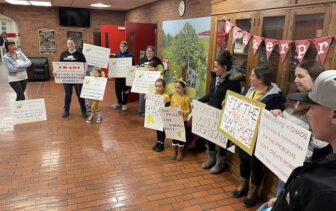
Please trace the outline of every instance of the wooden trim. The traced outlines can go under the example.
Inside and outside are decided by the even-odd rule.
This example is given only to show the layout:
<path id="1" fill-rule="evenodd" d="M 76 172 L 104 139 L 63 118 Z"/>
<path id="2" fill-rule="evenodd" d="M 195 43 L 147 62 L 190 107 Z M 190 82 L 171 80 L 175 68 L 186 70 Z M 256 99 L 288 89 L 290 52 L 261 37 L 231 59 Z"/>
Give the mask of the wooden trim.
<path id="1" fill-rule="evenodd" d="M 208 68 L 206 82 L 206 93 L 208 93 L 210 89 L 211 78 L 211 73 L 215 59 L 217 42 L 218 21 L 218 17 L 214 16 L 211 19 L 211 25 L 210 38 L 209 42 L 210 42 L 209 48 L 208 61 Z"/>

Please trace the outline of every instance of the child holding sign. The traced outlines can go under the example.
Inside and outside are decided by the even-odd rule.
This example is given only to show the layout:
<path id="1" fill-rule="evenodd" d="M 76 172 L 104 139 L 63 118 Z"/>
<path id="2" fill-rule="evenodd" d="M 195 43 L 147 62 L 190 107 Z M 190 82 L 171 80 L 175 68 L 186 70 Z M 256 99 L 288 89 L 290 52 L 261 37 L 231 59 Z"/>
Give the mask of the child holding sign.
<path id="1" fill-rule="evenodd" d="M 191 112 L 191 108 L 190 101 L 189 97 L 185 95 L 186 84 L 187 83 L 182 80 L 178 80 L 175 84 L 175 90 L 176 94 L 172 96 L 171 101 L 171 106 L 174 107 L 180 107 L 181 109 L 181 113 L 179 114 L 183 115 L 183 118 L 185 127 L 186 129 L 187 124 L 187 120 L 188 116 Z M 179 161 L 183 159 L 183 154 L 184 142 L 172 139 L 172 154 L 171 158 L 176 160 Z M 187 134 L 187 131 L 184 133 Z"/>
<path id="2" fill-rule="evenodd" d="M 160 95 L 164 97 L 164 100 L 165 106 L 169 106 L 170 102 L 170 98 L 168 94 L 164 93 L 165 88 L 166 86 L 166 82 L 162 79 L 157 79 L 155 83 L 155 93 L 156 95 Z M 164 148 L 165 132 L 157 130 L 156 132 L 157 134 L 157 141 L 155 145 L 151 148 L 155 151 L 158 152 L 160 152 L 164 150 Z"/>
<path id="3" fill-rule="evenodd" d="M 97 114 L 97 116 L 96 123 L 99 124 L 101 123 L 102 119 L 101 102 L 98 100 L 92 100 L 91 111 L 92 111 L 91 114 L 86 121 L 87 123 L 91 123 L 95 115 L 96 112 Z M 105 77 L 105 75 L 101 68 L 95 66 L 91 72 L 90 71 L 90 76 L 99 77 Z"/>

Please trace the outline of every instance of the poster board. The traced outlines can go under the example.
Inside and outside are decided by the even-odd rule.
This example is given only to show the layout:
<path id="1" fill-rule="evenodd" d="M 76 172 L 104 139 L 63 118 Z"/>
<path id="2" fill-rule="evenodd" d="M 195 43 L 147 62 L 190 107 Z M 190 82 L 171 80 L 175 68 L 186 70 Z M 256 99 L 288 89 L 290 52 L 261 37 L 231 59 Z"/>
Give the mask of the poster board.
<path id="1" fill-rule="evenodd" d="M 32 100 L 16 101 L 11 103 L 11 111 L 14 125 L 43 121 L 47 120 L 46 110 L 45 105 L 45 100 L 43 99 L 34 99 Z"/>
<path id="2" fill-rule="evenodd" d="M 164 100 L 164 96 L 160 95 L 152 95 L 148 94 L 146 95 L 145 110 L 145 114 L 144 127 L 147 128 L 156 130 L 163 131 L 163 124 L 160 113 L 160 108 L 165 106 Z"/>
<path id="3" fill-rule="evenodd" d="M 136 93 L 148 94 L 152 92 L 154 89 L 155 85 L 155 81 L 159 78 L 161 73 L 158 71 L 152 71 L 140 70 L 136 70 L 134 81 L 132 87 L 131 92 Z"/>
<path id="4" fill-rule="evenodd" d="M 144 67 L 141 67 L 133 66 L 129 68 L 126 72 L 126 86 L 132 86 L 135 78 L 136 70 L 145 70 Z"/>
<path id="5" fill-rule="evenodd" d="M 127 57 L 125 58 L 111 58 L 109 59 L 108 74 L 109 78 L 126 78 L 126 73 L 132 66 L 132 57 Z"/>
<path id="6" fill-rule="evenodd" d="M 77 84 L 81 84 L 83 83 L 84 69 L 84 63 L 80 62 L 52 62 L 54 75 L 55 81 L 55 83 L 66 83 Z"/>
<path id="7" fill-rule="evenodd" d="M 252 155 L 254 150 L 260 118 L 262 108 L 266 106 L 258 101 L 255 101 L 236 93 L 231 91 L 228 91 L 225 98 L 225 103 L 222 110 L 220 120 L 218 127 L 218 131 L 222 133 L 226 137 L 250 155 Z"/>
<path id="8" fill-rule="evenodd" d="M 256 157 L 283 181 L 286 181 L 295 168 L 302 165 L 305 159 L 311 135 L 311 132 L 281 117 L 274 117 L 270 111 L 263 109 L 260 122 L 255 154 Z"/>
<path id="9" fill-rule="evenodd" d="M 103 100 L 107 82 L 107 78 L 103 77 L 97 77 L 89 76 L 85 76 L 83 83 L 83 85 L 80 97 L 82 98 L 96 100 Z"/>
<path id="10" fill-rule="evenodd" d="M 83 49 L 83 53 L 86 59 L 88 65 L 101 67 L 102 68 L 107 68 L 109 60 L 110 53 L 110 49 L 85 43 L 84 44 Z"/>
<path id="11" fill-rule="evenodd" d="M 0 120 L 0 132 L 7 132 L 14 131 L 14 126 L 13 122 L 12 117 L 2 117 Z"/>
<path id="12" fill-rule="evenodd" d="M 67 31 L 67 36 L 68 38 L 72 38 L 74 41 L 76 46 L 76 50 L 77 49 L 81 51 L 83 50 L 83 33 L 81 32 L 71 31 Z"/>
<path id="13" fill-rule="evenodd" d="M 173 139 L 181 141 L 186 142 L 186 138 L 185 129 L 183 118 L 179 113 L 182 110 L 178 107 L 161 107 L 160 110 L 160 114 L 163 122 L 164 128 L 166 135 L 167 138 Z"/>
<path id="14" fill-rule="evenodd" d="M 39 52 L 42 54 L 55 54 L 56 52 L 56 39 L 55 30 L 43 29 L 38 29 L 39 43 Z"/>

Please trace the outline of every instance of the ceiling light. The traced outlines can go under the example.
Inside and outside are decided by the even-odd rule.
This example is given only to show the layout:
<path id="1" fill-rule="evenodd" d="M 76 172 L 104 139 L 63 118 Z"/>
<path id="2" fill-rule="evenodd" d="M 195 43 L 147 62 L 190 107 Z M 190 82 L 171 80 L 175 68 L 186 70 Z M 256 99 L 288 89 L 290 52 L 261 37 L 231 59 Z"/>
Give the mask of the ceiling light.
<path id="1" fill-rule="evenodd" d="M 107 5 L 102 3 L 95 3 L 97 4 L 92 4 L 89 6 L 93 7 L 102 8 L 106 8 L 111 7 L 111 5 Z"/>
<path id="2" fill-rule="evenodd" d="M 22 0 L 5 0 L 7 3 L 17 5 L 30 5 L 28 1 Z"/>
<path id="3" fill-rule="evenodd" d="M 31 5 L 36 6 L 47 6 L 51 7 L 51 5 L 52 7 L 51 2 L 47 2 L 35 1 L 29 1 Z"/>

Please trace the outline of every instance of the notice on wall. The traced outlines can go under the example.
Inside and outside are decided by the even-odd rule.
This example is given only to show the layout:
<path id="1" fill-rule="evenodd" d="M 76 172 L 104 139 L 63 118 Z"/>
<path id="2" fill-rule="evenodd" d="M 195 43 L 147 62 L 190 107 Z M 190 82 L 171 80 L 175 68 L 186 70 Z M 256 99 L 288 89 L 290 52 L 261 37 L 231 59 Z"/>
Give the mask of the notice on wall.
<path id="1" fill-rule="evenodd" d="M 167 138 L 173 139 L 181 141 L 186 142 L 186 138 L 185 129 L 183 118 L 181 114 L 179 113 L 181 109 L 177 107 L 173 108 L 174 107 L 161 107 L 160 110 L 160 114 L 163 122 L 164 128 L 166 135 Z"/>
<path id="2" fill-rule="evenodd" d="M 228 91 L 225 98 L 225 104 L 222 111 L 220 121 L 218 127 L 218 131 L 222 133 L 226 137 L 250 155 L 252 155 L 254 150 L 257 134 L 261 111 L 265 106 L 265 105 L 257 101 L 252 100 L 239 94 L 235 93 L 231 91 Z"/>
<path id="3" fill-rule="evenodd" d="M 53 62 L 53 70 L 55 81 L 55 83 L 66 83 L 77 84 L 81 84 L 83 83 L 84 71 L 84 64 L 81 62 Z"/>
<path id="4" fill-rule="evenodd" d="M 283 181 L 287 181 L 289 176 L 295 168 L 302 165 L 305 159 L 311 135 L 311 132 L 281 117 L 274 117 L 271 112 L 263 109 L 261 117 L 257 141 L 255 152 L 255 156 Z"/>
<path id="5" fill-rule="evenodd" d="M 132 87 L 131 92 L 137 93 L 148 94 L 153 93 L 155 85 L 155 81 L 159 78 L 160 78 L 160 72 L 158 71 L 150 71 L 140 70 L 136 70 L 135 78 Z"/>
<path id="6" fill-rule="evenodd" d="M 56 39 L 55 30 L 42 29 L 38 29 L 39 43 L 39 52 L 42 54 L 52 54 L 56 53 Z"/>
<path id="7" fill-rule="evenodd" d="M 110 53 L 110 49 L 85 43 L 84 42 L 83 53 L 84 54 L 88 65 L 101 67 L 102 68 L 107 68 L 109 60 Z"/>
<path id="8" fill-rule="evenodd" d="M 32 99 L 34 100 L 16 101 L 11 103 L 11 109 L 13 121 L 14 124 L 22 124 L 48 120 L 47 119 L 46 110 L 45 106 L 45 102 L 44 99 Z"/>
<path id="9" fill-rule="evenodd" d="M 146 94 L 145 113 L 144 127 L 147 128 L 156 130 L 163 131 L 163 124 L 160 113 L 160 108 L 165 106 L 164 99 L 164 97 L 160 95 L 152 95 L 148 94 L 147 96 Z"/>
<path id="10" fill-rule="evenodd" d="M 0 132 L 7 132 L 14 131 L 14 126 L 13 122 L 12 117 L 2 117 L 0 120 Z"/>
<path id="11" fill-rule="evenodd" d="M 77 49 L 81 51 L 83 50 L 83 34 L 82 32 L 68 31 L 67 32 L 67 38 L 72 38 L 74 41 L 76 46 L 76 50 Z"/>
<path id="12" fill-rule="evenodd" d="M 129 68 L 126 72 L 126 85 L 128 86 L 132 86 L 135 78 L 136 70 L 145 70 L 144 67 L 141 67 L 133 66 Z"/>
<path id="13" fill-rule="evenodd" d="M 227 147 L 228 139 L 221 133 L 217 131 L 217 127 L 219 122 L 220 116 L 220 112 L 222 112 L 218 109 L 193 99 L 192 103 L 193 107 L 192 112 L 192 133 L 204 138 L 207 140 L 212 142 L 226 149 Z M 236 146 L 232 146 L 228 149 L 234 153 L 235 147 Z"/>
<path id="14" fill-rule="evenodd" d="M 107 78 L 101 77 L 85 76 L 83 83 L 83 87 L 82 88 L 80 97 L 82 98 L 96 100 L 103 100 L 107 82 Z"/>
<path id="15" fill-rule="evenodd" d="M 111 78 L 126 78 L 126 73 L 132 66 L 132 58 L 110 58 L 109 61 L 109 67 L 108 76 Z"/>

